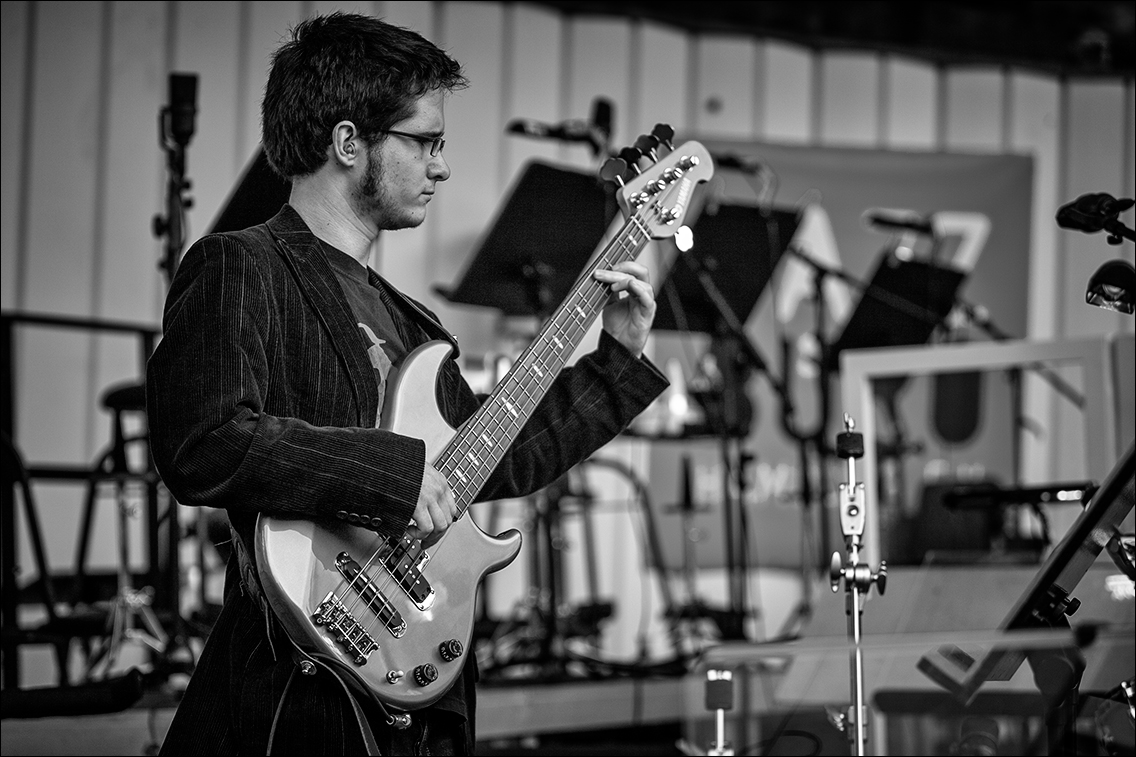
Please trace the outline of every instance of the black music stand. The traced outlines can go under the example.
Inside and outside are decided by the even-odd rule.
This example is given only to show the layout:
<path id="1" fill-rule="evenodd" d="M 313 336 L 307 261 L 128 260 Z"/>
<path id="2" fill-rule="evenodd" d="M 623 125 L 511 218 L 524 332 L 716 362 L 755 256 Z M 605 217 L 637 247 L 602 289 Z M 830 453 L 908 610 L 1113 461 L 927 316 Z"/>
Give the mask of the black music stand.
<path id="1" fill-rule="evenodd" d="M 1121 457 L 1092 496 L 1081 514 L 1049 556 L 1000 626 L 1002 630 L 1060 628 L 1070 628 L 1067 616 L 1074 614 L 1081 602 L 1071 595 L 1083 577 L 1132 511 L 1136 500 L 1136 445 L 1134 441 Z M 1078 708 L 1078 691 L 1085 668 L 1085 661 L 1079 650 L 1035 650 L 1031 652 L 994 648 L 978 660 L 957 647 L 945 646 L 927 653 L 918 662 L 918 669 L 965 705 L 974 699 L 984 682 L 1009 680 L 1024 661 L 1031 666 L 1036 684 L 1045 698 L 1047 733 L 1051 754 L 1073 754 L 1069 747 Z M 1084 639 L 1091 642 L 1093 636 L 1085 634 Z"/>
<path id="2" fill-rule="evenodd" d="M 924 260 L 902 259 L 889 250 L 881 257 L 861 299 L 837 341 L 831 345 L 826 358 L 831 370 L 838 370 L 840 352 L 846 349 L 871 348 L 925 344 L 935 329 L 945 319 L 955 305 L 958 290 L 966 275 L 963 271 Z"/>
<path id="3" fill-rule="evenodd" d="M 546 316 L 566 298 L 578 276 L 598 246 L 618 210 L 614 196 L 593 174 L 531 160 L 523 170 L 457 285 L 448 288 L 435 285 L 434 290 L 449 302 L 494 308 L 509 316 Z"/>
<path id="4" fill-rule="evenodd" d="M 771 209 L 768 216 L 758 207 L 722 203 L 715 213 L 702 212 L 692 228 L 694 242 L 692 249 L 676 259 L 660 289 L 653 329 L 718 334 L 723 332 L 723 314 L 711 293 L 707 292 L 697 272 L 705 270 L 729 307 L 730 313 L 739 322 L 744 324 L 771 278 L 777 264 L 796 232 L 800 219 L 796 210 Z"/>
<path id="5" fill-rule="evenodd" d="M 745 551 L 747 527 L 743 505 L 748 457 L 741 445 L 750 432 L 753 410 L 744 389 L 748 377 L 753 370 L 768 372 L 768 368 L 743 326 L 771 278 L 776 266 L 795 235 L 800 221 L 798 211 L 721 203 L 712 212 L 704 211 L 692 226 L 694 246 L 678 255 L 660 289 L 654 329 L 710 333 L 712 350 L 723 380 L 717 391 L 692 392 L 705 409 L 709 425 L 703 429 L 686 429 L 689 435 L 704 433 L 720 437 L 726 480 L 723 484 L 727 571 L 730 585 L 729 610 L 712 612 L 698 603 L 692 612 L 709 614 L 719 627 L 723 639 L 740 640 L 745 638 L 747 562 Z M 731 490 L 737 488 L 736 501 L 732 501 Z"/>
<path id="6" fill-rule="evenodd" d="M 262 148 L 258 148 L 256 153 L 227 199 L 208 233 L 218 233 L 240 230 L 265 222 L 273 217 L 290 198 L 291 182 L 280 177 L 270 166 Z"/>

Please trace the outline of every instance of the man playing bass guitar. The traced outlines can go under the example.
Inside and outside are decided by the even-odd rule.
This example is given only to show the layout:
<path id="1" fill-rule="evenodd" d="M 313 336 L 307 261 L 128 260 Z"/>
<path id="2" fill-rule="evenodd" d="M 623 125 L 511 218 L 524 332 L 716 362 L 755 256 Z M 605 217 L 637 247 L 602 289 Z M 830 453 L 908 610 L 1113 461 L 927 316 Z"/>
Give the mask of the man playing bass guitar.
<path id="1" fill-rule="evenodd" d="M 305 20 L 274 54 L 262 106 L 262 144 L 273 169 L 291 182 L 291 197 L 272 220 L 245 230 L 206 236 L 190 246 L 171 284 L 163 319 L 164 335 L 148 366 L 147 401 L 153 455 L 164 482 L 181 504 L 225 509 L 234 533 L 234 556 L 227 568 L 224 605 L 167 734 L 161 754 L 466 754 L 474 750 L 474 655 L 465 653 L 456 635 L 415 669 L 384 670 L 380 684 L 365 686 L 351 670 L 415 640 L 417 615 L 444 616 L 452 604 L 473 602 L 422 569 L 427 559 L 460 575 L 477 556 L 468 549 L 444 549 L 467 504 L 454 493 L 468 478 L 455 463 L 445 474 L 421 437 L 392 429 L 388 415 L 417 413 L 392 401 L 397 377 L 422 344 L 442 343 L 435 380 L 424 396 L 453 430 L 475 415 L 481 405 L 459 371 L 456 344 L 434 315 L 366 266 L 372 244 L 382 231 L 418 227 L 450 170 L 444 155 L 444 100 L 467 83 L 458 62 L 420 35 L 368 16 L 338 13 Z M 665 378 L 642 354 L 656 308 L 645 266 L 628 259 L 591 270 L 587 282 L 600 288 L 603 328 L 598 346 L 538 389 L 544 393 L 466 500 L 519 497 L 547 485 L 621 432 L 666 386 Z M 319 606 L 283 612 L 292 591 L 294 565 L 328 570 L 344 587 L 316 597 Z M 382 695 L 385 684 L 430 693 L 421 706 L 393 707 Z M 308 618 L 345 632 L 322 653 L 318 627 L 307 644 L 295 631 Z M 301 536 L 319 548 L 342 537 L 327 560 L 293 548 Z M 458 672 L 451 686 L 430 688 L 433 674 L 451 660 Z M 353 554 L 359 533 L 380 545 L 373 554 Z M 365 573 L 376 565 L 388 571 L 380 582 Z"/>

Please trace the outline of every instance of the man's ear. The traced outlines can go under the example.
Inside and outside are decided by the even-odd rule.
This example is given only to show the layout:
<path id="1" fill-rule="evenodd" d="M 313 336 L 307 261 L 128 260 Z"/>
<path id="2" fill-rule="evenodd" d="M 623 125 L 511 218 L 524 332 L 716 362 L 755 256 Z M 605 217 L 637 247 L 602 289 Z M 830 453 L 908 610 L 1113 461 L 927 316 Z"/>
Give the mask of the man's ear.
<path id="1" fill-rule="evenodd" d="M 358 159 L 361 147 L 356 126 L 350 121 L 341 121 L 334 126 L 332 131 L 331 156 L 338 164 L 346 168 L 353 167 Z"/>

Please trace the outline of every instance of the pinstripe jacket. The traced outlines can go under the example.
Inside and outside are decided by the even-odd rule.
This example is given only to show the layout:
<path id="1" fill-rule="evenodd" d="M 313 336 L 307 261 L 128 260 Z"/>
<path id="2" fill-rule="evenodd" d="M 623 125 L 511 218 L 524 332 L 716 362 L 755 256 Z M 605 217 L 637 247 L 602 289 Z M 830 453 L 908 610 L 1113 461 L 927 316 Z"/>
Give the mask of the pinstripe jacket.
<path id="1" fill-rule="evenodd" d="M 270 222 L 238 232 L 207 236 L 189 248 L 166 297 L 162 339 L 148 365 L 147 402 L 152 450 L 157 468 L 170 492 L 183 504 L 224 508 L 234 529 L 249 546 L 257 513 L 314 519 L 327 518 L 345 507 L 380 524 L 374 529 L 384 535 L 402 535 L 418 498 L 425 458 L 424 442 L 373 427 L 380 398 L 364 341 L 337 280 L 316 239 L 295 210 L 286 205 Z M 666 379 L 647 359 L 636 359 L 605 332 L 596 351 L 563 370 L 480 494 L 479 500 L 525 495 L 549 483 L 617 435 L 666 387 Z M 293 662 L 272 642 L 273 622 L 255 621 L 258 613 L 236 580 L 227 581 L 225 609 L 213 630 L 167 738 L 163 753 L 263 752 L 271 722 Z M 455 363 L 457 345 L 433 315 L 372 273 L 372 280 L 391 307 L 407 349 L 433 339 L 449 340 L 456 348 L 439 376 L 438 400 L 441 413 L 456 428 L 480 404 Z M 328 682 L 306 682 L 309 692 L 290 689 L 287 706 L 305 726 L 291 745 L 334 751 L 336 721 L 349 718 L 339 695 L 316 692 Z M 319 717 L 311 708 L 329 708 Z"/>

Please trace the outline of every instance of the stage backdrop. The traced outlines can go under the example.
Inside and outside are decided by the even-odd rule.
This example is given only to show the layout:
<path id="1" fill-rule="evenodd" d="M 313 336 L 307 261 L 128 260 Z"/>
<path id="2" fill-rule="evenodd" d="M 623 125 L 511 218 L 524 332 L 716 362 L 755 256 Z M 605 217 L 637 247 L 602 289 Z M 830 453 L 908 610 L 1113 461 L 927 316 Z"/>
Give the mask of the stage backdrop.
<path id="1" fill-rule="evenodd" d="M 989 219 L 988 233 L 957 293 L 966 301 L 987 308 L 991 322 L 1015 339 L 1026 337 L 1032 159 L 1026 156 L 813 148 L 701 139 L 717 158 L 738 157 L 754 166 L 751 172 L 720 167 L 703 197 L 710 212 L 714 205 L 766 206 L 802 213 L 793 243 L 804 252 L 860 281 L 867 281 L 896 236 L 867 226 L 862 215 L 870 208 L 905 209 L 922 216 L 954 212 Z M 782 424 L 782 406 L 765 374 L 756 371 L 746 382 L 746 395 L 752 406 L 752 418 L 744 449 L 752 455 L 745 478 L 744 513 L 749 525 L 748 565 L 760 568 L 794 568 L 806 560 L 825 566 L 832 551 L 845 551 L 836 514 L 836 486 L 846 476 L 842 461 L 829 462 L 825 492 L 815 464 L 809 465 L 814 497 L 824 494 L 826 518 L 817 506 L 803 507 L 800 446 Z M 993 476 L 1005 482 L 1012 479 L 1011 413 L 1007 382 L 989 374 L 964 387 L 960 413 L 970 396 L 978 403 L 972 431 L 936 428 L 934 407 L 935 383 L 932 379 L 908 380 L 898 394 L 899 417 L 908 437 L 923 449 L 904 456 L 902 465 L 887 474 L 893 478 L 889 502 L 881 502 L 881 518 L 892 522 L 918 511 L 924 476 Z M 777 379 L 788 376 L 795 412 L 791 422 L 797 431 L 811 432 L 821 423 L 814 336 L 817 326 L 811 270 L 792 255 L 782 255 L 751 313 L 744 314 L 745 331 Z M 650 483 L 668 563 L 677 568 L 683 565 L 682 539 L 687 535 L 679 509 L 685 458 L 689 463 L 695 527 L 695 563 L 704 569 L 724 566 L 723 457 L 719 441 L 685 439 L 651 444 Z M 656 332 L 656 360 L 674 376 L 692 382 L 711 343 L 706 333 Z M 769 261 L 759 259 L 770 247 L 750 229 L 742 229 L 718 250 L 700 246 L 696 220 L 694 251 L 701 257 L 742 260 L 757 287 Z M 838 338 L 862 294 L 834 277 L 827 277 L 823 337 L 830 342 Z M 826 438 L 832 443 L 841 426 L 839 374 L 834 374 L 829 386 L 831 401 Z M 962 326 L 953 338 L 989 339 L 979 328 Z M 666 423 L 647 413 L 640 422 L 647 433 Z M 920 239 L 913 247 L 917 258 L 933 253 Z M 821 520 L 827 521 L 827 539 L 821 539 Z M 881 523 L 883 540 L 892 529 Z M 787 361 L 781 345 L 791 345 Z M 946 338 L 938 332 L 929 341 Z"/>

